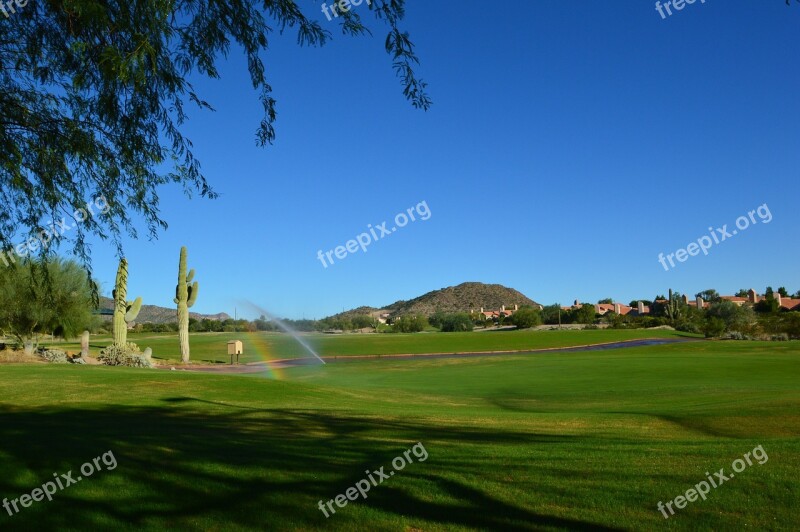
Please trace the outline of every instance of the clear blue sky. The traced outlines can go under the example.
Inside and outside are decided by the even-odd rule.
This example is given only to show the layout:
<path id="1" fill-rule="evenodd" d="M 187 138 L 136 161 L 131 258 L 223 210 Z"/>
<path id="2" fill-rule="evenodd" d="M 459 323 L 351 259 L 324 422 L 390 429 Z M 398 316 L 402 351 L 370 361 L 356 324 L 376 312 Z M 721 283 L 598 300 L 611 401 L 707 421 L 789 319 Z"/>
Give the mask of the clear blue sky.
<path id="1" fill-rule="evenodd" d="M 438 0 L 408 3 L 406 23 L 423 63 L 418 73 L 429 82 L 434 105 L 429 113 L 414 110 L 405 100 L 383 48 L 384 30 L 376 25 L 375 38 L 339 38 L 323 49 L 297 48 L 294 33 L 274 38 L 266 62 L 279 107 L 278 140 L 268 149 L 255 147 L 255 132 L 261 113 L 241 55 L 232 53 L 222 67 L 222 81 L 198 81 L 198 87 L 217 112 L 193 111 L 186 129 L 208 178 L 221 196 L 218 200 L 187 199 L 174 187 L 162 190 L 162 212 L 170 227 L 157 241 L 125 241 L 130 267 L 129 294 L 143 296 L 145 303 L 172 306 L 180 245 L 185 245 L 201 286 L 195 311 L 232 313 L 237 300 L 248 299 L 280 316 L 317 318 L 360 305 L 378 306 L 467 281 L 505 284 L 542 303 L 650 298 L 671 288 L 691 294 L 713 286 L 725 294 L 744 287 L 785 286 L 793 292 L 799 289 L 800 88 L 800 5 L 787 7 L 783 0 L 708 0 L 690 5 L 663 21 L 651 2 L 511 2 L 496 4 Z M 667 272 L 657 261 L 658 253 L 672 253 L 707 233 L 708 226 L 733 228 L 736 218 L 767 202 L 773 222 L 757 224 Z M 424 200 L 432 214 L 325 269 L 316 255 L 337 246 Z M 93 265 L 106 293 L 111 291 L 116 267 L 113 248 L 100 244 L 94 246 Z"/>

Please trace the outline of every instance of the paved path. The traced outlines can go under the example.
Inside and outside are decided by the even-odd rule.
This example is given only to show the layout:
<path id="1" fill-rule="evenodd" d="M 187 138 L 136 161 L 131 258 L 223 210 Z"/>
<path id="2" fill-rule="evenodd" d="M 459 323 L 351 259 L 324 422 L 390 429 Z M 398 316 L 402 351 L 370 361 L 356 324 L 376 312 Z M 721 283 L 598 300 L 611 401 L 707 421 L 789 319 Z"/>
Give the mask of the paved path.
<path id="1" fill-rule="evenodd" d="M 566 347 L 547 348 L 531 350 L 438 353 L 413 354 L 363 355 L 323 357 L 325 363 L 337 363 L 368 360 L 425 358 L 428 359 L 489 357 L 494 356 L 523 355 L 594 351 L 649 346 L 698 341 L 702 340 L 689 338 L 681 339 L 645 339 Z M 307 358 L 283 359 L 266 362 L 256 362 L 238 365 L 221 364 L 209 365 L 192 365 L 185 367 L 178 366 L 159 366 L 159 369 L 170 370 L 174 367 L 176 370 L 225 374 L 256 374 L 270 371 L 274 369 L 319 365 L 319 360 L 312 357 Z"/>

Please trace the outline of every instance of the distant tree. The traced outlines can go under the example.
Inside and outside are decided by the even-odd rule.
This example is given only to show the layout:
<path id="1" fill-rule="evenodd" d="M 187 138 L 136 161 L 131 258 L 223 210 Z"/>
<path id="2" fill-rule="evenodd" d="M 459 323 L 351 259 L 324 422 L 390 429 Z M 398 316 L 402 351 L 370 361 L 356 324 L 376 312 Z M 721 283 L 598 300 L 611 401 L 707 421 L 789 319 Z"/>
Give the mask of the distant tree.
<path id="1" fill-rule="evenodd" d="M 777 300 L 775 299 L 774 292 L 771 286 L 768 286 L 765 292 L 764 298 L 759 301 L 754 307 L 755 311 L 761 313 L 774 313 L 778 311 L 779 307 Z"/>
<path id="2" fill-rule="evenodd" d="M 784 287 L 779 287 L 778 292 L 781 297 L 789 297 L 789 295 L 787 289 Z"/>
<path id="3" fill-rule="evenodd" d="M 29 351 L 37 347 L 43 335 L 50 334 L 64 338 L 74 338 L 90 327 L 93 321 L 93 291 L 97 289 L 87 278 L 86 273 L 77 262 L 55 259 L 47 263 L 28 260 L 13 267 L 0 268 L 0 330 L 3 335 L 10 335 Z"/>
<path id="4" fill-rule="evenodd" d="M 612 298 L 605 298 L 607 299 L 602 299 L 598 301 L 598 304 L 613 304 L 614 302 Z"/>
<path id="5" fill-rule="evenodd" d="M 424 316 L 418 315 L 412 316 L 408 315 L 396 318 L 392 326 L 392 331 L 403 333 L 414 333 L 423 331 L 428 324 L 427 320 Z"/>
<path id="6" fill-rule="evenodd" d="M 715 303 L 721 299 L 720 294 L 714 289 L 708 289 L 695 294 L 695 298 L 700 297 L 706 302 Z"/>
<path id="7" fill-rule="evenodd" d="M 435 313 L 428 318 L 429 323 L 434 327 L 441 329 L 443 321 L 446 318 L 447 314 L 441 310 L 437 310 Z"/>
<path id="8" fill-rule="evenodd" d="M 748 306 L 740 306 L 730 301 L 723 300 L 711 305 L 706 314 L 707 320 L 719 319 L 724 325 L 725 330 L 730 331 L 747 332 L 751 330 L 756 321 L 753 309 Z"/>
<path id="9" fill-rule="evenodd" d="M 584 304 L 578 309 L 573 310 L 574 317 L 574 321 L 578 323 L 585 324 L 593 324 L 596 319 L 596 311 L 594 305 L 588 304 Z"/>
<path id="10" fill-rule="evenodd" d="M 527 307 L 523 307 L 516 311 L 511 317 L 511 322 L 519 329 L 524 329 L 534 327 L 542 324 L 542 314 L 540 310 Z"/>
<path id="11" fill-rule="evenodd" d="M 261 315 L 257 320 L 254 320 L 254 324 L 257 331 L 274 331 L 275 329 L 273 324 L 265 315 Z"/>
<path id="12" fill-rule="evenodd" d="M 563 314 L 565 314 L 561 309 L 561 305 L 558 303 L 550 305 L 544 306 L 541 312 L 542 319 L 542 323 L 550 325 L 559 323 L 559 316 L 561 315 L 563 321 Z"/>
<path id="13" fill-rule="evenodd" d="M 633 308 L 637 308 L 639 303 L 640 302 L 644 304 L 644 306 L 650 307 L 653 304 L 652 301 L 646 300 L 634 300 L 630 302 L 629 306 Z"/>
<path id="14" fill-rule="evenodd" d="M 741 289 L 735 293 L 735 297 L 747 298 L 749 294 L 747 289 Z"/>
<path id="15" fill-rule="evenodd" d="M 706 321 L 704 325 L 703 330 L 704 334 L 707 338 L 718 337 L 722 336 L 726 331 L 726 326 L 725 321 L 719 318 L 715 317 L 709 317 Z"/>
<path id="16" fill-rule="evenodd" d="M 371 317 L 373 316 L 360 314 L 353 316 L 352 321 L 352 325 L 354 329 L 362 329 L 374 327 L 373 326 L 374 319 Z"/>
<path id="17" fill-rule="evenodd" d="M 443 332 L 459 332 L 472 331 L 474 327 L 473 321 L 467 313 L 456 313 L 454 314 L 448 314 L 443 316 L 440 323 L 440 330 Z"/>

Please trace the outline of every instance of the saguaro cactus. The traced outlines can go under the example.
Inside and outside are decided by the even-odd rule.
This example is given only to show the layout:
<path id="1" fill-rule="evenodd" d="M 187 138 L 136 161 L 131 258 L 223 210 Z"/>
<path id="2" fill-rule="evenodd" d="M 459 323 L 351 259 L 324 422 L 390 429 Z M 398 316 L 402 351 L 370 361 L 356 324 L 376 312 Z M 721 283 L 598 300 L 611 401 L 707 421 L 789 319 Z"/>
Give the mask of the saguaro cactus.
<path id="1" fill-rule="evenodd" d="M 141 309 L 142 301 L 141 297 L 137 297 L 135 301 L 127 301 L 127 280 L 128 274 L 127 261 L 124 257 L 120 262 L 116 278 L 115 289 L 112 291 L 115 304 L 114 309 L 113 328 L 114 344 L 122 346 L 125 346 L 127 342 L 127 325 L 136 319 Z"/>
<path id="2" fill-rule="evenodd" d="M 188 330 L 189 320 L 189 313 L 188 309 L 193 306 L 196 300 L 198 291 L 198 281 L 192 282 L 196 271 L 192 268 L 187 275 L 186 271 L 187 267 L 187 250 L 185 246 L 181 248 L 180 255 L 178 279 L 178 283 L 176 287 L 176 296 L 174 301 L 177 305 L 177 309 L 181 355 L 182 363 L 188 363 L 190 358 L 190 350 Z"/>
<path id="3" fill-rule="evenodd" d="M 88 330 L 87 330 L 82 333 L 81 340 L 81 358 L 86 359 L 89 355 L 89 348 L 90 334 Z"/>
<path id="4" fill-rule="evenodd" d="M 681 313 L 681 309 L 677 298 L 673 297 L 673 292 L 671 288 L 669 291 L 669 299 L 665 307 L 665 313 L 668 319 L 673 323 L 680 318 Z"/>

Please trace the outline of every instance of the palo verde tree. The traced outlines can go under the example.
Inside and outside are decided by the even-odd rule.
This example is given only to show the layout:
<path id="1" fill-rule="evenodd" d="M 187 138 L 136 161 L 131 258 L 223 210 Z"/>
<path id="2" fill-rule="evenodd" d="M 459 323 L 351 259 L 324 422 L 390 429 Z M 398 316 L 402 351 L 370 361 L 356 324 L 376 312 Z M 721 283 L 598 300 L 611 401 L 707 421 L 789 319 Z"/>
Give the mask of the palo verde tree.
<path id="1" fill-rule="evenodd" d="M 29 352 L 37 347 L 42 336 L 51 334 L 63 338 L 74 338 L 90 327 L 94 319 L 92 295 L 95 288 L 87 278 L 81 266 L 77 262 L 54 259 L 45 264 L 37 261 L 27 260 L 14 266 L 0 269 L 0 332 L 13 338 Z"/>
<path id="2" fill-rule="evenodd" d="M 177 182 L 189 196 L 195 192 L 205 197 L 216 197 L 183 131 L 189 103 L 206 110 L 212 109 L 188 79 L 195 77 L 219 78 L 217 61 L 236 48 L 246 55 L 251 82 L 264 109 L 256 131 L 256 143 L 263 146 L 274 141 L 277 110 L 263 60 L 273 35 L 293 31 L 300 46 L 321 46 L 329 42 L 337 25 L 344 36 L 372 35 L 359 13 L 372 16 L 389 31 L 384 43 L 407 99 L 416 107 L 427 110 L 431 104 L 424 82 L 414 74 L 418 59 L 408 34 L 398 27 L 405 15 L 405 0 L 374 0 L 356 10 L 340 11 L 334 22 L 325 21 L 317 3 L 294 0 L 140 0 L 36 0 L 0 20 L 0 195 L 4 207 L 0 212 L 0 245 L 7 250 L 15 234 L 39 235 L 52 222 L 66 217 L 73 254 L 88 268 L 90 264 L 85 237 L 92 234 L 111 239 L 122 256 L 121 232 L 137 237 L 134 221 L 140 216 L 152 237 L 167 224 L 160 216 L 158 186 Z M 109 208 L 99 215 L 80 220 L 74 215 L 88 200 L 103 196 Z M 60 234 L 52 239 L 57 243 L 66 237 Z"/>

